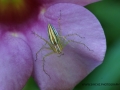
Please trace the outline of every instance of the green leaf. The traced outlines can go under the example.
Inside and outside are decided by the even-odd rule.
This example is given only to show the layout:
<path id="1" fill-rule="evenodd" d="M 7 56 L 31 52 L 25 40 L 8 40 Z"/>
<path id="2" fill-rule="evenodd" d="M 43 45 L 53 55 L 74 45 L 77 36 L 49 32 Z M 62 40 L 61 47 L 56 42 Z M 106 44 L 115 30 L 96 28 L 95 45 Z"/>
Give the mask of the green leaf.
<path id="1" fill-rule="evenodd" d="M 120 40 L 117 41 L 117 42 L 110 47 L 111 48 L 107 50 L 109 51 L 107 51 L 105 59 L 101 65 L 97 68 L 87 77 L 80 83 L 76 87 L 74 90 L 119 90 L 120 88 L 120 79 L 119 81 L 120 77 Z M 86 84 L 95 84 L 93 85 L 84 85 Z M 99 85 L 99 83 L 102 84 L 104 85 Z"/>
<path id="2" fill-rule="evenodd" d="M 32 77 L 28 80 L 28 81 L 24 88 L 21 90 L 40 90 Z"/>

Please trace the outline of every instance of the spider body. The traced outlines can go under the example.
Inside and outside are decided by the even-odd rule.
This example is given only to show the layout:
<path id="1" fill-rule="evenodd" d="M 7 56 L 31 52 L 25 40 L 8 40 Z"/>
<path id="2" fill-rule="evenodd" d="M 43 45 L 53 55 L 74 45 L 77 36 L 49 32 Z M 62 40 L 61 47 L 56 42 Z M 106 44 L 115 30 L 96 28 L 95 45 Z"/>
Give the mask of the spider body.
<path id="1" fill-rule="evenodd" d="M 61 54 L 64 47 L 63 48 L 63 44 L 61 40 L 60 36 L 54 27 L 50 24 L 48 24 L 48 29 L 49 39 L 51 44 L 49 44 L 49 45 L 55 53 Z"/>

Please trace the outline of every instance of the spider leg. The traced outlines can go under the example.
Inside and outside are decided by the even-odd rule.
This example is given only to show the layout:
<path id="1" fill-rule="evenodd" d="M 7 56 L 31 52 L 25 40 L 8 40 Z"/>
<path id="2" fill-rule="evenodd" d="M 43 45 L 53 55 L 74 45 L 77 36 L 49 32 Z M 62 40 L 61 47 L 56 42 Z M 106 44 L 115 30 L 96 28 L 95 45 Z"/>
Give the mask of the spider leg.
<path id="1" fill-rule="evenodd" d="M 64 47 L 65 46 L 70 42 L 72 42 L 84 45 L 89 51 L 94 51 L 92 50 L 87 46 L 83 43 L 82 42 L 78 42 L 73 40 L 67 40 L 66 37 L 73 35 L 79 35 L 77 34 L 69 34 L 66 36 L 58 36 L 62 38 L 67 42 L 62 46 Z M 83 38 L 82 36 L 81 38 Z"/>
<path id="2" fill-rule="evenodd" d="M 63 51 L 58 57 L 62 57 L 60 56 L 64 55 Z"/>
<path id="3" fill-rule="evenodd" d="M 63 39 L 65 40 L 62 41 L 61 39 L 61 41 L 63 44 L 64 42 L 63 47 L 67 45 L 69 43 L 67 39 L 66 40 L 65 36 L 58 36 Z"/>
<path id="4" fill-rule="evenodd" d="M 92 50 L 87 46 L 83 43 L 82 42 L 78 42 L 73 40 L 68 40 L 68 42 L 72 42 L 84 45 L 89 51 L 94 51 Z"/>
<path id="5" fill-rule="evenodd" d="M 61 9 L 60 11 L 60 16 L 58 20 L 59 29 L 58 33 L 61 34 L 61 26 L 60 28 L 61 22 L 60 24 L 61 20 Z"/>
<path id="6" fill-rule="evenodd" d="M 49 45 L 51 44 L 45 39 L 44 38 L 33 31 L 32 32 L 33 34 L 37 36 L 44 41 Z"/>
<path id="7" fill-rule="evenodd" d="M 43 71 L 46 72 L 44 73 L 48 75 L 50 79 L 51 79 L 50 75 L 45 71 L 45 58 L 52 54 L 56 53 L 52 51 L 53 52 L 51 52 L 47 54 L 43 57 Z"/>
<path id="8" fill-rule="evenodd" d="M 47 43 L 45 43 L 39 50 L 38 52 L 37 50 L 35 62 L 37 59 L 38 54 L 41 50 L 46 49 L 45 46 Z"/>
<path id="9" fill-rule="evenodd" d="M 75 33 L 71 34 L 69 34 L 63 37 L 65 37 L 66 38 L 70 36 L 74 36 L 75 35 L 81 38 L 85 38 L 86 37 L 81 37 L 79 34 Z"/>

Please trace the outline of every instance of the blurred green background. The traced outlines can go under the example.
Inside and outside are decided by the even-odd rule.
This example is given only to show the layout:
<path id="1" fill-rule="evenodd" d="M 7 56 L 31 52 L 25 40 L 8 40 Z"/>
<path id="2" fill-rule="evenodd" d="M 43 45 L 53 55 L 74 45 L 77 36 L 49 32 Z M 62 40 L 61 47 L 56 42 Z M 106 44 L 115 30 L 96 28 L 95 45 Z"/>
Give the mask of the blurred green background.
<path id="1" fill-rule="evenodd" d="M 104 30 L 106 38 L 107 44 L 107 50 L 105 58 L 102 64 L 98 67 L 92 72 L 81 82 L 73 89 L 76 90 L 120 90 L 120 0 L 103 0 L 99 2 L 98 2 L 85 6 L 85 8 L 89 9 L 98 19 L 100 22 Z M 27 83 L 23 90 L 39 90 L 38 86 L 37 85 L 33 79 L 34 78 L 30 78 Z M 115 84 L 117 83 L 119 85 L 101 85 L 103 86 L 95 85 L 82 85 L 87 83 L 91 84 L 92 83 L 111 83 Z"/>

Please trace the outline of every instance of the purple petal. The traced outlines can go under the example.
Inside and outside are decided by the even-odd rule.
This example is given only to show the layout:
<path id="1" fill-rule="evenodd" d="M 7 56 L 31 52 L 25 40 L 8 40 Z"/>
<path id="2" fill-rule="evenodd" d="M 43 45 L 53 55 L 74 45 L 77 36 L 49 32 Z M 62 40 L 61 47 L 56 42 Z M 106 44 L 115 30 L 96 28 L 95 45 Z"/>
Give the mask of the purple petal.
<path id="1" fill-rule="evenodd" d="M 26 42 L 22 39 L 20 34 L 12 32 L 13 33 L 10 32 L 6 33 L 1 33 L 0 44 L 0 90 L 22 90 L 22 89 L 30 76 L 32 72 L 33 66 L 31 50 L 30 49 Z"/>
<path id="2" fill-rule="evenodd" d="M 76 84 L 82 80 L 84 78 L 96 67 L 102 62 L 105 54 L 106 48 L 106 42 L 103 30 L 99 22 L 92 13 L 87 10 L 84 8 L 78 5 L 72 4 L 54 4 L 56 5 L 49 7 L 45 13 L 40 13 L 39 18 L 40 23 L 34 25 L 33 30 L 38 34 L 48 40 L 47 29 L 47 23 L 51 23 L 58 31 L 59 29 L 58 20 L 60 16 L 60 9 L 61 11 L 61 18 L 60 23 L 62 35 L 64 36 L 64 35 L 76 33 L 85 38 L 81 38 L 76 36 L 71 36 L 67 39 L 72 40 L 83 43 L 87 46 L 85 46 L 81 44 L 77 44 L 74 42 L 68 43 L 70 44 L 66 46 L 63 51 L 65 53 L 61 57 L 57 57 L 60 55 L 56 54 L 50 55 L 45 58 L 45 71 L 49 74 L 47 75 L 43 70 L 43 61 L 42 63 L 43 58 L 47 53 L 51 52 L 51 50 L 47 50 L 45 49 L 38 53 L 37 61 L 35 61 L 34 74 L 35 79 L 41 89 L 42 90 L 72 90 Z M 36 58 L 36 52 L 46 43 L 38 37 L 34 35 L 29 39 L 32 39 L 31 45 L 34 55 L 35 60 Z M 50 79 L 48 75 L 50 75 L 51 79 Z"/>
<path id="3" fill-rule="evenodd" d="M 83 6 L 96 2 L 101 0 L 39 0 L 40 3 L 43 3 L 49 5 L 50 4 L 63 3 L 71 3 L 78 4 L 82 6 Z"/>

